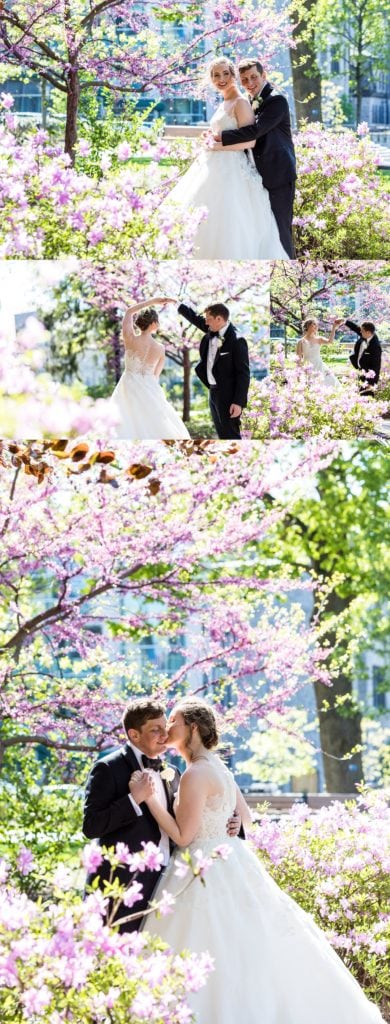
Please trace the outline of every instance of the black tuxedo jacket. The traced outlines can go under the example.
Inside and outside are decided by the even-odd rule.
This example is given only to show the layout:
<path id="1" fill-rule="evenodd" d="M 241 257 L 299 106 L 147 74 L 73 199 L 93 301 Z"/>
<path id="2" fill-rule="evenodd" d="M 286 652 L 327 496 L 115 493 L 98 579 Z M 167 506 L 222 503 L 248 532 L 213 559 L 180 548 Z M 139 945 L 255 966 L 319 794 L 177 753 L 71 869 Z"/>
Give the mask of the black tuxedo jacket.
<path id="1" fill-rule="evenodd" d="M 125 843 L 133 853 L 140 850 L 143 842 L 159 843 L 161 836 L 159 827 L 145 803 L 141 803 L 142 816 L 137 815 L 129 797 L 129 778 L 140 767 L 131 746 L 127 744 L 95 762 L 92 768 L 87 782 L 84 807 L 83 832 L 87 839 L 98 839 L 100 845 L 108 847 L 114 846 L 119 842 Z M 175 777 L 171 783 L 163 782 L 167 797 L 168 810 L 172 813 L 174 796 L 177 791 L 181 775 L 175 767 Z M 147 902 L 159 878 L 159 872 L 143 872 L 141 880 Z M 96 874 L 87 877 L 87 886 L 97 875 L 101 882 L 109 877 L 110 869 L 108 862 L 104 861 Z M 128 868 L 121 866 L 117 873 L 122 884 L 128 884 L 131 876 Z M 142 909 L 142 903 L 136 903 L 134 910 Z"/>
<path id="2" fill-rule="evenodd" d="M 291 129 L 290 113 L 287 98 L 275 90 L 267 81 L 261 93 L 261 101 L 259 109 L 255 113 L 255 123 L 241 128 L 222 131 L 222 144 L 226 146 L 256 140 L 253 152 L 255 163 L 265 187 L 270 190 L 275 189 L 294 181 L 296 177 L 296 168 L 295 153 Z"/>
<path id="3" fill-rule="evenodd" d="M 245 339 L 237 336 L 234 326 L 230 322 L 223 338 L 223 344 L 217 352 L 213 367 L 213 374 L 222 402 L 228 406 L 234 403 L 244 408 L 247 403 L 250 375 L 248 349 Z M 192 324 L 204 333 L 200 343 L 200 361 L 195 368 L 195 372 L 204 385 L 208 388 L 210 387 L 207 376 L 207 359 L 210 336 L 205 319 L 191 308 L 181 303 L 178 308 L 178 312 Z"/>
<path id="4" fill-rule="evenodd" d="M 375 377 L 367 378 L 367 387 L 377 383 L 380 375 L 382 349 L 376 332 L 371 338 L 367 347 L 362 355 L 359 367 L 358 360 L 360 344 L 363 339 L 359 325 L 347 319 L 346 325 L 351 330 L 358 335 L 358 340 L 355 344 L 353 353 L 350 356 L 350 361 L 355 368 L 364 372 L 371 370 L 375 372 Z"/>

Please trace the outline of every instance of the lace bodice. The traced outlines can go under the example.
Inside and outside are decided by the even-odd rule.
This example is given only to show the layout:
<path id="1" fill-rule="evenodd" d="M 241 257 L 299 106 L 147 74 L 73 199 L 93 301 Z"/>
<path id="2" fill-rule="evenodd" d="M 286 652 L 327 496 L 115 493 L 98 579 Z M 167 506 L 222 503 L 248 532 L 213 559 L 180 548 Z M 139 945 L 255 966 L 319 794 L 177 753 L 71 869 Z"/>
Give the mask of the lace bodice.
<path id="1" fill-rule="evenodd" d="M 226 824 L 228 819 L 234 811 L 236 803 L 236 791 L 234 779 L 231 773 L 216 755 L 209 755 L 215 772 L 216 768 L 221 784 L 222 792 L 207 798 L 203 813 L 201 825 L 190 846 L 199 846 L 200 842 L 212 841 L 214 844 L 219 842 L 223 843 L 227 841 Z"/>
<path id="2" fill-rule="evenodd" d="M 153 357 L 143 358 L 138 354 L 126 349 L 125 354 L 125 372 L 128 373 L 145 376 L 149 375 L 153 376 L 158 363 L 161 358 L 161 353 L 154 354 Z"/>
<path id="3" fill-rule="evenodd" d="M 217 134 L 224 130 L 233 129 L 238 128 L 238 122 L 232 111 L 228 112 L 222 102 L 212 116 L 210 122 L 210 128 Z"/>
<path id="4" fill-rule="evenodd" d="M 322 370 L 324 368 L 321 355 L 320 349 L 320 345 L 316 343 L 309 343 L 306 339 L 302 339 L 302 350 L 305 361 L 309 362 L 315 369 Z"/>

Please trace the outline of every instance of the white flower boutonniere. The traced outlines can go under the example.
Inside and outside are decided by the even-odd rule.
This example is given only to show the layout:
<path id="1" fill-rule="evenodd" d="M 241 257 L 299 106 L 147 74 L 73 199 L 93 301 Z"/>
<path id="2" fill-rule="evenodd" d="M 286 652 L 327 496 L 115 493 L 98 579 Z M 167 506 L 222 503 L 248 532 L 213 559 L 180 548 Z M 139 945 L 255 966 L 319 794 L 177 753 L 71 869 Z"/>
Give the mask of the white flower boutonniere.
<path id="1" fill-rule="evenodd" d="M 251 104 L 253 111 L 256 113 L 260 108 L 263 103 L 263 100 L 261 96 L 259 96 L 254 99 Z"/>
<path id="2" fill-rule="evenodd" d="M 218 338 L 217 345 L 217 346 L 218 351 L 222 346 L 224 342 L 224 338 Z"/>
<path id="3" fill-rule="evenodd" d="M 163 769 L 160 773 L 160 777 L 168 783 L 170 783 L 174 780 L 175 776 L 175 772 L 173 768 L 168 765 L 164 765 Z"/>

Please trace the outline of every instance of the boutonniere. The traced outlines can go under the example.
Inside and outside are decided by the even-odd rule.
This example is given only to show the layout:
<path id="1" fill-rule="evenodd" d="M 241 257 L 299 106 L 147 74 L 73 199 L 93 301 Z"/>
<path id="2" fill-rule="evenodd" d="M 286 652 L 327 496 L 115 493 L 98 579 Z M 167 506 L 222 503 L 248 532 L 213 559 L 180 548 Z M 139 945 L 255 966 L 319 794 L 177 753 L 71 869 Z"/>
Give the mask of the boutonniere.
<path id="1" fill-rule="evenodd" d="M 251 102 L 251 105 L 254 112 L 258 111 L 263 103 L 264 102 L 262 96 L 257 96 L 259 97 L 255 97 Z"/>
<path id="2" fill-rule="evenodd" d="M 169 765 L 164 763 L 163 768 L 160 772 L 160 777 L 164 780 L 169 784 L 174 780 L 175 776 L 175 772 L 173 768 Z"/>
<path id="3" fill-rule="evenodd" d="M 225 339 L 220 337 L 219 337 L 217 341 L 217 345 L 218 351 L 223 346 L 224 342 Z"/>

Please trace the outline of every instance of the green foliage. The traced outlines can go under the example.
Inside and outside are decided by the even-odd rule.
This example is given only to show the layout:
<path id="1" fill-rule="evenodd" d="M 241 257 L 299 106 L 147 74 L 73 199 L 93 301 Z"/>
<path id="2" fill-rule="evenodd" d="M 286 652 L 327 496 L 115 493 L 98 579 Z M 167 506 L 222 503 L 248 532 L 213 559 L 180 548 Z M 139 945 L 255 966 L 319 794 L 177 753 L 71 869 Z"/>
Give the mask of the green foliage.
<path id="1" fill-rule="evenodd" d="M 315 770 L 316 759 L 314 748 L 306 734 L 311 732 L 312 727 L 308 722 L 307 712 L 303 709 L 291 708 L 280 722 L 276 716 L 272 727 L 272 715 L 268 716 L 267 724 L 260 722 L 258 730 L 253 733 L 249 739 L 248 746 L 251 756 L 237 766 L 240 771 L 249 772 L 256 781 L 263 783 L 271 782 L 278 787 L 291 782 L 291 777 L 305 775 Z"/>
<path id="2" fill-rule="evenodd" d="M 79 853 L 84 841 L 81 831 L 83 788 L 83 782 L 88 770 L 88 759 L 72 756 L 73 767 L 78 776 L 78 786 L 65 782 L 70 766 L 65 767 L 54 753 L 38 747 L 36 753 L 28 751 L 13 753 L 12 748 L 8 751 L 0 781 L 0 819 L 2 823 L 0 834 L 0 855 L 15 861 L 17 852 L 23 844 L 34 854 L 35 868 L 25 877 L 16 871 L 19 887 L 33 899 L 47 895 L 47 880 L 61 860 L 73 869 L 79 864 Z M 84 883 L 80 875 L 80 889 Z"/>
<path id="3" fill-rule="evenodd" d="M 101 158 L 103 152 L 110 152 L 112 156 L 111 169 L 115 170 L 121 166 L 115 151 L 117 146 L 123 142 L 130 142 L 134 153 L 138 150 L 144 138 L 152 145 L 156 142 L 163 128 L 163 118 L 154 118 L 151 125 L 145 126 L 145 121 L 150 120 L 156 104 L 152 102 L 143 110 L 139 109 L 137 97 L 124 94 L 119 101 L 109 89 L 101 88 L 97 91 L 84 90 L 81 94 L 79 111 L 80 119 L 78 134 L 78 142 L 84 139 L 89 143 L 92 152 L 86 157 L 78 156 L 76 163 L 77 170 L 85 172 L 98 180 L 103 177 Z"/>

